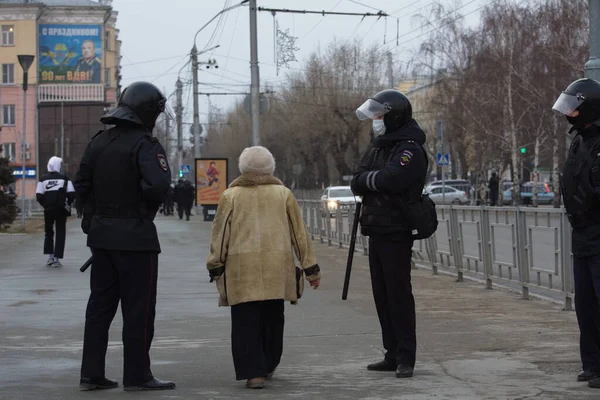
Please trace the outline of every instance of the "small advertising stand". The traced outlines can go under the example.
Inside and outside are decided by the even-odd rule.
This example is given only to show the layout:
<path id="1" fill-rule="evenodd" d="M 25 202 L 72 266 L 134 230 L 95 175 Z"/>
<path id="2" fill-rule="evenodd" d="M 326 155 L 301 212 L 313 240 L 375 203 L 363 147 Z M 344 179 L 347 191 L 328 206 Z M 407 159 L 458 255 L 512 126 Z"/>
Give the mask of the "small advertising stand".
<path id="1" fill-rule="evenodd" d="M 228 187 L 228 158 L 195 158 L 196 190 L 196 204 L 202 206 L 203 211 L 204 221 L 213 221 L 216 214 L 217 206 L 221 195 Z"/>

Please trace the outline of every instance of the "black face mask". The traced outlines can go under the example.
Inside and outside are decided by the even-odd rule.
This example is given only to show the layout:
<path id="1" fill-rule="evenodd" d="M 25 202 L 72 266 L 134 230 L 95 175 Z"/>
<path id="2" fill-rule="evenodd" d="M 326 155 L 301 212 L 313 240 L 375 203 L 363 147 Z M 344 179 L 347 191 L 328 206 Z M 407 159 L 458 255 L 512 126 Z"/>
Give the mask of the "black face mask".
<path id="1" fill-rule="evenodd" d="M 586 122 L 582 120 L 582 118 L 580 114 L 579 116 L 575 117 L 566 116 L 566 117 L 568 121 L 574 128 L 579 129 L 583 129 L 585 126 Z"/>

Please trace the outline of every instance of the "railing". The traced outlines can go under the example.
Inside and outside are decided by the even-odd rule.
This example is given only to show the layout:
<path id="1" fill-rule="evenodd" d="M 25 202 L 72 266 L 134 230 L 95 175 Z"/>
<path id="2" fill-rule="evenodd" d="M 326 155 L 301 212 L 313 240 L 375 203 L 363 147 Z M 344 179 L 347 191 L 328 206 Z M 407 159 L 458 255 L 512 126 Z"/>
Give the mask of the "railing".
<path id="1" fill-rule="evenodd" d="M 436 275 L 442 270 L 456 275 L 459 282 L 466 277 L 482 280 L 488 289 L 492 289 L 493 284 L 499 284 L 519 291 L 526 300 L 533 294 L 563 301 L 565 310 L 571 310 L 574 294 L 571 243 L 571 229 L 564 209 L 539 208 L 454 206 L 436 206 L 439 223 L 437 231 L 431 238 L 415 242 L 413 246 L 413 264 L 430 267 Z M 342 248 L 348 246 L 350 242 L 355 206 L 351 205 L 336 209 L 334 218 L 324 210 L 321 200 L 298 200 L 301 207 L 303 218 L 312 239 Z M 368 239 L 360 234 L 360 228 L 357 236 L 356 249 L 368 255 Z"/>
<path id="2" fill-rule="evenodd" d="M 104 102 L 105 98 L 104 85 L 100 84 L 39 84 L 38 98 L 39 102 L 83 102 L 87 101 L 100 102 Z"/>

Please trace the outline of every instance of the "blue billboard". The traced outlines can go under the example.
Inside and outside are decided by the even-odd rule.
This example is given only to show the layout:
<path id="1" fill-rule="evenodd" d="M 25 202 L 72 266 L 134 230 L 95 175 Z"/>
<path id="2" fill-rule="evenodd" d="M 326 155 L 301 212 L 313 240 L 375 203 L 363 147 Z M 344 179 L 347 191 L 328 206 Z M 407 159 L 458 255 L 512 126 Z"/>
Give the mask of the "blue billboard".
<path id="1" fill-rule="evenodd" d="M 39 24 L 39 84 L 60 83 L 101 83 L 102 75 L 102 25 Z"/>

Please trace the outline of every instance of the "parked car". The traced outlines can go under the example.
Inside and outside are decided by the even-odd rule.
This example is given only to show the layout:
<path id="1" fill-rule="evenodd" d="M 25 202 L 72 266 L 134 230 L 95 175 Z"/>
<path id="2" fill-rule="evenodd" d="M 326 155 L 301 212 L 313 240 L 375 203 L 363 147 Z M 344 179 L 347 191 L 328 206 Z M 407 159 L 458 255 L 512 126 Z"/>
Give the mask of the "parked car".
<path id="1" fill-rule="evenodd" d="M 360 196 L 355 196 L 349 186 L 332 186 L 325 189 L 321 198 L 322 210 L 322 215 L 325 216 L 329 215 L 333 218 L 336 214 L 338 208 L 341 208 L 343 214 L 347 214 L 350 205 L 361 201 Z"/>
<path id="2" fill-rule="evenodd" d="M 434 203 L 438 205 L 446 204 L 461 205 L 465 205 L 470 203 L 470 201 L 467 192 L 463 191 L 451 186 L 429 186 L 424 190 L 429 196 Z"/>
<path id="3" fill-rule="evenodd" d="M 538 204 L 552 204 L 554 200 L 554 194 L 552 185 L 548 183 L 538 183 Z M 522 204 L 532 204 L 534 182 L 527 182 L 521 186 L 521 200 Z M 512 205 L 512 197 L 514 186 L 509 189 L 503 192 L 503 201 L 504 205 Z"/>
<path id="4" fill-rule="evenodd" d="M 455 179 L 445 180 L 445 182 L 441 180 L 436 180 L 431 182 L 426 185 L 426 189 L 443 186 L 443 185 L 452 187 L 459 190 L 463 191 L 470 197 L 472 189 L 472 185 L 469 180 Z"/>

